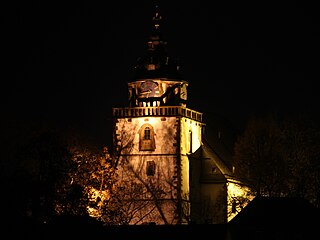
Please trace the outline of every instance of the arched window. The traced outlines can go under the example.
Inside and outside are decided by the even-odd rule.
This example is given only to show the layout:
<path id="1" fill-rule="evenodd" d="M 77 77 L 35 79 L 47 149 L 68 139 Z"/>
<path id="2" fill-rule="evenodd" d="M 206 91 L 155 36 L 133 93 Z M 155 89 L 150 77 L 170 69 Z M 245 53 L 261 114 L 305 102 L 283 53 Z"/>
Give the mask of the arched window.
<path id="1" fill-rule="evenodd" d="M 140 128 L 139 135 L 139 150 L 142 151 L 154 151 L 156 147 L 155 144 L 155 140 L 154 136 L 155 136 L 153 127 L 149 124 L 145 124 Z"/>
<path id="2" fill-rule="evenodd" d="M 150 132 L 150 128 L 149 127 L 145 127 L 144 132 L 144 137 L 143 135 L 144 140 L 150 140 L 151 139 Z"/>

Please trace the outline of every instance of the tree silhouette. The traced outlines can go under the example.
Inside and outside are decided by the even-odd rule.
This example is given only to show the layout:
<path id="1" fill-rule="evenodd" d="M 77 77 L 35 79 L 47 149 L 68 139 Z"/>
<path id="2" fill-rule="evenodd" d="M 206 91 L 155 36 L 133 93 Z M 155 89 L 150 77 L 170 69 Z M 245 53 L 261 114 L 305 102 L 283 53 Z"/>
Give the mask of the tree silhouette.
<path id="1" fill-rule="evenodd" d="M 17 204 L 17 208 L 21 208 L 19 212 L 20 217 L 30 217 L 36 221 L 42 222 L 46 222 L 51 216 L 55 214 L 55 206 L 56 202 L 59 198 L 61 186 L 65 180 L 66 175 L 66 171 L 70 165 L 70 155 L 60 135 L 55 131 L 48 129 L 43 129 L 34 132 L 32 136 L 26 141 L 18 146 L 14 157 L 18 163 L 16 172 L 13 177 L 17 186 L 15 186 L 19 191 L 19 198 L 23 204 Z"/>
<path id="2" fill-rule="evenodd" d="M 281 189 L 283 189 L 283 184 L 286 178 L 287 174 L 284 174 L 286 169 L 283 157 L 283 151 L 281 143 L 281 132 L 276 119 L 274 115 L 269 115 L 260 118 L 254 117 L 250 120 L 242 136 L 240 136 L 235 144 L 234 159 L 236 173 L 247 180 L 253 188 L 255 195 L 261 195 L 276 196 L 281 194 Z"/>
<path id="3" fill-rule="evenodd" d="M 244 132 L 238 139 L 235 145 L 234 161 L 236 166 L 237 174 L 249 181 L 253 187 L 256 195 L 271 196 L 293 196 L 306 198 L 316 206 L 319 207 L 319 188 L 320 166 L 319 162 L 320 140 L 320 127 L 317 119 L 310 115 L 301 114 L 297 115 L 290 115 L 288 114 L 282 115 L 272 114 L 258 117 L 253 117 L 248 123 L 247 127 Z"/>
<path id="4" fill-rule="evenodd" d="M 320 161 L 319 157 L 320 151 L 320 127 L 318 119 L 308 115 L 291 115 L 283 119 L 282 130 L 282 142 L 285 148 L 285 156 L 289 173 L 288 180 L 288 195 L 296 197 L 303 197 L 307 199 L 316 206 L 319 207 L 320 199 L 319 200 L 320 192 Z"/>

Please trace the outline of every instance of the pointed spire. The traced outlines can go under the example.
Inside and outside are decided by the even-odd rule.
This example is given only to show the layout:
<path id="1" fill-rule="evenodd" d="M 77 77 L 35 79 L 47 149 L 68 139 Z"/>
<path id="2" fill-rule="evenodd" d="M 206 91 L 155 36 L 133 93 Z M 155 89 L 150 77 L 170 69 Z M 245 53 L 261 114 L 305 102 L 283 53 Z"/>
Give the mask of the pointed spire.
<path id="1" fill-rule="evenodd" d="M 152 30 L 147 41 L 147 53 L 145 57 L 139 59 L 135 67 L 135 73 L 133 81 L 136 79 L 159 78 L 182 79 L 178 63 L 168 54 L 167 49 L 167 42 L 164 38 L 162 34 L 162 29 L 160 32 L 160 22 L 162 21 L 162 17 L 160 13 L 159 5 L 155 5 L 155 9 L 154 14 L 152 18 Z"/>
<path id="2" fill-rule="evenodd" d="M 148 50 L 152 50 L 151 51 L 161 48 L 162 48 L 167 44 L 165 40 L 163 39 L 162 34 L 160 31 L 160 23 L 162 19 L 160 12 L 159 4 L 155 6 L 155 11 L 152 19 L 153 25 L 153 30 L 149 38 L 148 45 Z"/>
<path id="3" fill-rule="evenodd" d="M 156 5 L 155 8 L 155 13 L 153 18 L 152 18 L 154 25 L 155 29 L 158 30 L 160 26 L 160 22 L 162 19 L 162 17 L 159 10 L 159 5 Z"/>

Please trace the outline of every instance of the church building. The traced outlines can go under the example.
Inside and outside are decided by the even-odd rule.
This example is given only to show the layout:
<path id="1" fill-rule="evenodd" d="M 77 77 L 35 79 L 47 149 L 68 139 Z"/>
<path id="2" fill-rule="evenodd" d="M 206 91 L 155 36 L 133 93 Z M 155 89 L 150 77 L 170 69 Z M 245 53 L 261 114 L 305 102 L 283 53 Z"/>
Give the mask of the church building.
<path id="1" fill-rule="evenodd" d="M 206 131 L 206 126 L 211 123 L 205 123 L 203 113 L 187 107 L 188 93 L 188 82 L 182 76 L 179 64 L 167 51 L 167 43 L 162 34 L 161 25 L 162 18 L 157 6 L 152 20 L 153 28 L 147 41 L 147 47 L 145 56 L 139 59 L 136 64 L 133 77 L 127 81 L 128 99 L 128 107 L 112 108 L 113 117 L 114 151 L 118 157 L 119 180 L 122 184 L 126 200 L 124 208 L 128 217 L 128 223 L 133 225 L 140 224 L 214 224 L 225 223 L 232 219 L 252 198 L 248 194 L 248 189 L 235 175 L 230 156 L 215 150 L 220 148 L 214 144 L 210 144 L 210 136 Z"/>

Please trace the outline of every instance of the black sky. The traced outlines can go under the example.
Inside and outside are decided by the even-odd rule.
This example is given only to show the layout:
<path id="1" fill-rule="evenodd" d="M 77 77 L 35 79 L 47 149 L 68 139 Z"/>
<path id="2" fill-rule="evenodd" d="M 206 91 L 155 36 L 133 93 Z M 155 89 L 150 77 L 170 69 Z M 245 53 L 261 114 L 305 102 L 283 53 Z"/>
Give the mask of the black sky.
<path id="1" fill-rule="evenodd" d="M 108 1 L 83 1 L 8 1 L 1 3 L 2 67 L 1 122 L 2 132 L 9 132 L 18 125 L 23 128 L 33 124 L 48 122 L 63 126 L 75 126 L 82 129 L 92 137 L 104 142 L 108 134 L 112 107 L 120 107 L 126 104 L 126 82 L 130 77 L 137 58 L 144 55 L 146 50 L 146 42 L 152 26 L 152 19 L 155 3 L 151 1 L 118 1 L 112 4 Z M 259 3 L 245 3 L 238 1 L 215 4 L 209 1 L 184 1 L 158 1 L 163 18 L 162 31 L 168 42 L 169 53 L 180 62 L 185 78 L 189 83 L 189 107 L 196 110 L 221 115 L 240 128 L 252 114 L 273 111 L 307 111 L 318 112 L 319 97 L 317 83 L 319 79 L 319 33 L 320 21 L 316 6 L 299 1 L 282 2 L 276 1 L 256 1 Z"/>

